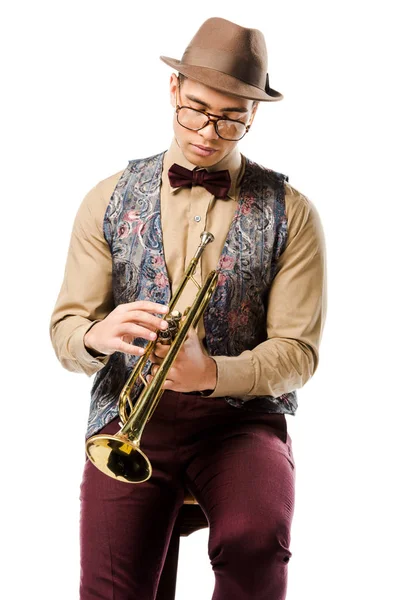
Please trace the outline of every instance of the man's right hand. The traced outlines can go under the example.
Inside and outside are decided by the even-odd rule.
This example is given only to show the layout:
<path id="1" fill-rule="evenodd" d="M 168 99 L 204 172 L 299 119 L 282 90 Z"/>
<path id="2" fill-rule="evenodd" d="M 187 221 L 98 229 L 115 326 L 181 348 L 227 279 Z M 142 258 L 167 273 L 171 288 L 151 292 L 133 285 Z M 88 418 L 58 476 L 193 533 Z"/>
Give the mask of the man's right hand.
<path id="1" fill-rule="evenodd" d="M 157 338 L 156 330 L 168 329 L 168 323 L 154 314 L 166 314 L 170 311 L 167 306 L 149 301 L 137 301 L 117 306 L 106 318 L 91 327 L 84 337 L 84 345 L 92 352 L 97 352 L 108 356 L 116 351 L 138 356 L 144 353 L 144 349 L 131 344 L 133 339 L 139 337 L 152 341 Z"/>

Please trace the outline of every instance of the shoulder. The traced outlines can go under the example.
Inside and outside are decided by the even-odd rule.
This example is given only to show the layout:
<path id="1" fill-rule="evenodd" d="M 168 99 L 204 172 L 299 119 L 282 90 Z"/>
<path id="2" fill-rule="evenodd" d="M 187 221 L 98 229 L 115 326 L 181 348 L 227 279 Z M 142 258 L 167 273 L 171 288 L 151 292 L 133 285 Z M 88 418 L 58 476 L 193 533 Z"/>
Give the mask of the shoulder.
<path id="1" fill-rule="evenodd" d="M 315 204 L 310 198 L 289 183 L 289 177 L 281 172 L 270 169 L 242 155 L 248 167 L 253 173 L 257 173 L 259 177 L 266 178 L 270 182 L 274 182 L 278 185 L 278 189 L 282 190 L 283 185 L 283 197 L 279 194 L 278 199 L 285 213 L 287 222 L 287 244 L 290 244 L 293 239 L 300 237 L 313 239 L 321 249 L 324 245 L 324 233 L 319 213 Z"/>
<path id="2" fill-rule="evenodd" d="M 161 159 L 164 153 L 162 152 L 151 156 L 133 159 L 129 160 L 127 166 L 123 169 L 99 181 L 87 194 L 87 201 L 90 205 L 92 203 L 103 205 L 105 209 L 120 179 L 127 171 L 131 171 L 134 169 L 141 169 L 145 164 L 152 165 Z"/>
<path id="3" fill-rule="evenodd" d="M 301 233 L 312 236 L 320 241 L 320 244 L 323 244 L 324 233 L 319 213 L 315 204 L 311 199 L 287 182 L 284 183 L 285 192 L 285 210 L 287 218 L 288 230 L 288 243 Z"/>
<path id="4" fill-rule="evenodd" d="M 127 169 L 123 169 L 106 178 L 99 181 L 93 189 L 95 190 L 97 195 L 104 200 L 108 199 L 109 200 L 114 191 L 117 184 L 119 180 L 125 171 Z"/>
<path id="5" fill-rule="evenodd" d="M 146 164 L 150 169 L 155 163 L 160 162 L 161 164 L 164 151 L 151 156 L 129 160 L 126 167 L 101 180 L 91 188 L 85 196 L 80 209 L 90 214 L 98 220 L 102 220 L 114 191 L 119 181 L 124 174 L 128 176 L 133 170 L 137 170 L 146 175 L 143 168 Z"/>
<path id="6" fill-rule="evenodd" d="M 114 190 L 125 169 L 123 169 L 101 180 L 90 189 L 84 197 L 79 207 L 75 220 L 74 226 L 77 231 L 87 231 L 91 230 L 95 227 L 99 234 L 102 230 L 104 216 Z"/>
<path id="7" fill-rule="evenodd" d="M 316 209 L 310 198 L 301 192 L 286 181 L 284 185 L 285 199 L 285 203 L 288 221 L 293 219 L 294 217 L 302 215 L 305 217 L 311 212 Z"/>

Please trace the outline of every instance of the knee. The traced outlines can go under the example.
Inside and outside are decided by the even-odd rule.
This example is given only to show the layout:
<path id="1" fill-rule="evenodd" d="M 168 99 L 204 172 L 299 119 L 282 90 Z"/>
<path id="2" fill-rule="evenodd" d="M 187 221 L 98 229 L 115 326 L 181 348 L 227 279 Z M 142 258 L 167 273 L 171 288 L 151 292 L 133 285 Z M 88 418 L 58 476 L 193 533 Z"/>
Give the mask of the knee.
<path id="1" fill-rule="evenodd" d="M 292 555 L 289 548 L 290 544 L 290 524 L 283 522 L 265 522 L 261 524 L 253 521 L 247 521 L 236 523 L 226 528 L 213 538 L 210 534 L 209 551 L 210 561 L 213 566 L 220 562 L 238 563 L 238 568 L 246 564 L 254 564 L 264 560 L 288 563 Z"/>

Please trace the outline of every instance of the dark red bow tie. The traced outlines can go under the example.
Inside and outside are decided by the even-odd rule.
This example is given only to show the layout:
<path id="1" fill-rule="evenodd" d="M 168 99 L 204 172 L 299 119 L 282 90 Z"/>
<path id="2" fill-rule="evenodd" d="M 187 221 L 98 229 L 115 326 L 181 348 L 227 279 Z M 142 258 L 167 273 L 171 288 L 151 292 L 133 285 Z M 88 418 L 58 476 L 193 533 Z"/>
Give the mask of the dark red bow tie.
<path id="1" fill-rule="evenodd" d="M 190 170 L 175 163 L 174 163 L 168 171 L 169 180 L 172 187 L 191 187 L 195 185 L 201 185 L 216 197 L 219 198 L 226 198 L 231 185 L 231 180 L 229 172 L 227 169 L 208 173 L 206 169 L 195 170 L 197 169 Z"/>

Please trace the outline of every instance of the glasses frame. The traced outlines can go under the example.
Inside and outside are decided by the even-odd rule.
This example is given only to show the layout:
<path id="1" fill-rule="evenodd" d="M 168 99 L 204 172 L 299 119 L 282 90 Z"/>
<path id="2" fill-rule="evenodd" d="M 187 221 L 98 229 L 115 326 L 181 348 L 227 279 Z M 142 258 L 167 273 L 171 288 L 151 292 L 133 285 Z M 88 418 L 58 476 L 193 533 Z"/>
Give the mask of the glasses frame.
<path id="1" fill-rule="evenodd" d="M 250 125 L 246 125 L 242 121 L 238 120 L 230 119 L 226 117 L 222 117 L 218 115 L 213 114 L 203 110 L 195 109 L 192 107 L 185 105 L 181 106 L 177 104 L 176 109 L 177 120 L 180 125 L 185 128 L 192 131 L 199 131 L 208 126 L 210 122 L 214 125 L 214 128 L 218 137 L 227 141 L 238 141 L 243 138 L 250 129 Z M 184 108 L 186 108 L 204 115 L 208 119 L 206 123 L 201 127 L 197 129 L 190 128 L 184 125 L 180 122 L 178 117 L 179 111 Z M 230 121 L 240 123 L 245 126 L 245 130 L 242 136 L 234 139 L 230 138 L 226 138 L 221 135 L 218 130 L 218 121 Z M 212 117 L 216 120 L 213 120 L 209 117 Z"/>
<path id="2" fill-rule="evenodd" d="M 232 119 L 222 116 L 213 114 L 203 110 L 196 109 L 190 106 L 185 105 L 181 106 L 176 102 L 176 107 L 175 109 L 177 121 L 180 125 L 188 130 L 195 131 L 199 131 L 208 126 L 210 122 L 214 125 L 215 133 L 222 139 L 228 141 L 238 141 L 244 137 L 248 132 L 252 124 L 252 120 L 247 125 L 241 121 Z M 197 129 L 190 128 L 181 124 L 178 117 L 179 111 L 184 108 L 187 108 L 194 111 L 204 115 L 208 119 L 206 123 L 201 127 Z M 218 122 L 221 121 L 228 121 L 226 120 L 234 122 L 241 123 L 241 125 L 245 125 L 245 130 L 243 134 L 240 138 L 234 139 L 225 138 L 219 134 L 218 129 Z M 178 80 L 178 85 L 179 93 L 180 95 L 180 84 Z M 214 121 L 209 117 L 213 117 Z"/>

